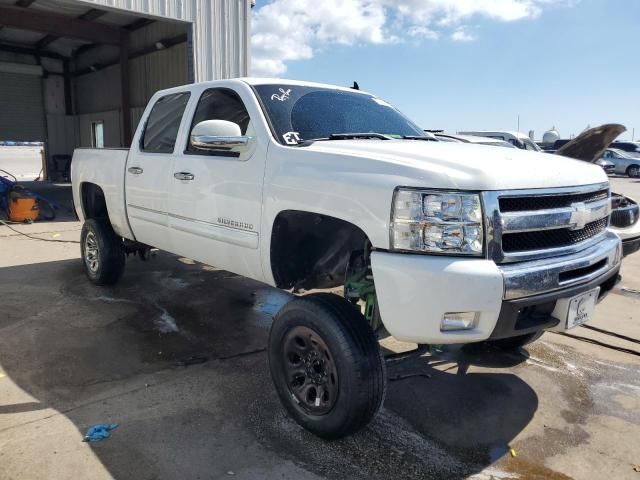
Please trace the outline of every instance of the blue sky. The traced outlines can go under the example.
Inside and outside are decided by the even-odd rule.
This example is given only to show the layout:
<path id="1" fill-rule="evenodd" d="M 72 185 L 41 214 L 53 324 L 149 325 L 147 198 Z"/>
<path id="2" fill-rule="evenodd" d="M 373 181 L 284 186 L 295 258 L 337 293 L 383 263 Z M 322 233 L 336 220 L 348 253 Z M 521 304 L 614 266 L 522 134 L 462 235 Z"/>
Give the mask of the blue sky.
<path id="1" fill-rule="evenodd" d="M 564 138 L 579 133 L 585 126 L 611 122 L 623 123 L 629 129 L 621 138 L 631 138 L 632 128 L 636 128 L 636 140 L 640 135 L 640 1 L 634 0 L 365 0 L 325 0 L 326 11 L 318 12 L 317 3 L 309 0 L 311 8 L 307 9 L 304 0 L 258 1 L 254 14 L 253 73 L 347 85 L 356 79 L 362 88 L 388 100 L 425 128 L 440 128 L 450 131 L 481 129 L 516 129 L 519 113 L 521 131 L 534 130 L 537 138 L 554 124 Z"/>

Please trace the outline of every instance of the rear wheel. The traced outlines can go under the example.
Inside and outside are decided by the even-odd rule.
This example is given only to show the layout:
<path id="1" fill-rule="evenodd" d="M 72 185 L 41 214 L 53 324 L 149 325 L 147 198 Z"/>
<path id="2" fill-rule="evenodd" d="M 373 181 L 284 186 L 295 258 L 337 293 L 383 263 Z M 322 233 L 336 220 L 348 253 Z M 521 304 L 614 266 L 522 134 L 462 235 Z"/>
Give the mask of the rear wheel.
<path id="1" fill-rule="evenodd" d="M 543 335 L 544 331 L 537 331 L 529 334 L 507 338 L 495 340 L 489 340 L 484 342 L 485 344 L 501 350 L 516 350 L 539 339 Z"/>
<path id="2" fill-rule="evenodd" d="M 640 177 L 640 166 L 636 165 L 633 165 L 627 168 L 627 175 L 632 178 L 636 178 Z"/>
<path id="3" fill-rule="evenodd" d="M 86 274 L 90 281 L 99 286 L 115 284 L 123 273 L 125 264 L 125 252 L 123 248 L 122 240 L 113 230 L 111 226 L 106 220 L 88 219 L 83 226 L 81 236 L 81 252 Z"/>
<path id="4" fill-rule="evenodd" d="M 290 415 L 302 426 L 316 435 L 328 439 L 340 438 L 356 432 L 368 424 L 382 405 L 386 387 L 386 378 L 384 364 L 376 337 L 360 311 L 343 298 L 331 294 L 321 293 L 298 298 L 288 303 L 278 312 L 271 329 L 269 340 L 269 364 L 274 385 L 282 403 Z"/>

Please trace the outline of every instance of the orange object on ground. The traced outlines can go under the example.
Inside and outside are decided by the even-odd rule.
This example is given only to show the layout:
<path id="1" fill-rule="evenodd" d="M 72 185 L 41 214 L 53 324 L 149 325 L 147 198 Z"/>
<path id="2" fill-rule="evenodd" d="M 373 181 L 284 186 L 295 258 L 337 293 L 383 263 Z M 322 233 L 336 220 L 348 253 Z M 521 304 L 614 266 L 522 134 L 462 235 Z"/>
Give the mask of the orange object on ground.
<path id="1" fill-rule="evenodd" d="M 10 221 L 20 222 L 27 221 L 33 221 L 37 219 L 39 215 L 39 211 L 36 198 L 29 196 L 21 195 L 14 193 L 9 195 L 8 216 Z"/>

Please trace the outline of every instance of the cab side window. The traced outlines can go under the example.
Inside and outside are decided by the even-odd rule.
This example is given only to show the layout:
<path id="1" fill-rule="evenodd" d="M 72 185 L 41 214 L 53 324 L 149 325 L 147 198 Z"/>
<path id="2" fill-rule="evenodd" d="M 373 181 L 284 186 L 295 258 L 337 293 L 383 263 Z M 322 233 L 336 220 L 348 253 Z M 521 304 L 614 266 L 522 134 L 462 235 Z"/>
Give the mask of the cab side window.
<path id="1" fill-rule="evenodd" d="M 140 147 L 143 152 L 156 153 L 173 153 L 174 148 L 180 125 L 184 112 L 190 96 L 190 92 L 183 92 L 165 96 L 157 100 L 152 109 L 147 120 L 142 138 Z"/>
<path id="2" fill-rule="evenodd" d="M 240 128 L 242 135 L 246 134 L 250 119 L 249 115 L 240 97 L 235 91 L 225 88 L 216 88 L 207 90 L 201 96 L 196 109 L 192 122 L 190 130 L 199 123 L 206 120 L 226 120 L 238 124 Z M 202 151 L 195 149 L 188 140 L 187 143 L 187 151 L 202 153 Z"/>

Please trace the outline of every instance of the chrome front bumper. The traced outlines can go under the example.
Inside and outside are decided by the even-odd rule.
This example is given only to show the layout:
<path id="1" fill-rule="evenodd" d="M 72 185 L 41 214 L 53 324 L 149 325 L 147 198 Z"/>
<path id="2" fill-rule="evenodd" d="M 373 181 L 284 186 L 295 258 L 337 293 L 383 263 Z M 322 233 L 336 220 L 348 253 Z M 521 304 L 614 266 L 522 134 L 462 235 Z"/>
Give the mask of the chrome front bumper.
<path id="1" fill-rule="evenodd" d="M 504 300 L 508 300 L 538 295 L 569 288 L 585 283 L 602 276 L 619 267 L 622 257 L 622 245 L 619 237 L 614 232 L 606 232 L 603 238 L 593 246 L 574 254 L 540 260 L 500 265 L 499 268 L 504 279 Z"/>

